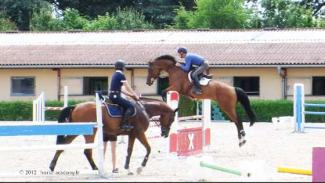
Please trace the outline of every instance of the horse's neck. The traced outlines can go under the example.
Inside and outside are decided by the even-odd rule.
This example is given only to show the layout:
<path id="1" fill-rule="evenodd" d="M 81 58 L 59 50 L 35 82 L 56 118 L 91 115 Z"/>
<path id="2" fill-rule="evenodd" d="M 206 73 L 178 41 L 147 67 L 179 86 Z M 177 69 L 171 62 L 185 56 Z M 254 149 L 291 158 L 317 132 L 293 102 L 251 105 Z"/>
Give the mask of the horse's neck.
<path id="1" fill-rule="evenodd" d="M 146 111 L 150 118 L 154 116 L 161 115 L 161 114 L 163 110 L 159 107 L 160 105 L 153 102 L 148 102 L 144 104 L 144 106 L 146 110 Z"/>
<path id="2" fill-rule="evenodd" d="M 169 86 L 173 85 L 174 86 L 181 86 L 177 88 L 181 89 L 179 90 L 184 90 L 186 88 L 190 85 L 189 80 L 187 78 L 187 73 L 185 72 L 180 68 L 176 66 L 171 68 L 167 71 L 169 75 Z M 182 91 L 177 91 L 180 92 Z"/>

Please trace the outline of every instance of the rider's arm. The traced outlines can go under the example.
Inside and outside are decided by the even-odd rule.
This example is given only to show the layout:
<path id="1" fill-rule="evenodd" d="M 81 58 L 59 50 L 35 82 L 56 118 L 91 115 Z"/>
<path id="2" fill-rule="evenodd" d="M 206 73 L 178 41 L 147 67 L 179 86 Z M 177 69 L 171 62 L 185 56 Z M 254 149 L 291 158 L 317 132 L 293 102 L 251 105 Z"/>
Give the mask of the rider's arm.
<path id="1" fill-rule="evenodd" d="M 181 69 L 187 72 L 190 70 L 191 64 L 191 59 L 189 57 L 185 57 L 185 64 L 181 66 Z"/>
<path id="2" fill-rule="evenodd" d="M 129 96 L 134 98 L 139 99 L 139 98 L 132 88 L 130 86 L 127 81 L 128 80 L 125 80 L 121 83 L 123 83 L 123 85 L 121 89 L 122 89 L 122 93 L 123 93 Z"/>

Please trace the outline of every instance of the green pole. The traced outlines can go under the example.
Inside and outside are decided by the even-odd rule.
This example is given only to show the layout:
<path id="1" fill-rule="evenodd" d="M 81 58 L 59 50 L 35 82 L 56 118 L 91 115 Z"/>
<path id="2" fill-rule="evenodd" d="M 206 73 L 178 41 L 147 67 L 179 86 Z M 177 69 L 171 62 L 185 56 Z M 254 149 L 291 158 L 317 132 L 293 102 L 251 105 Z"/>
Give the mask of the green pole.
<path id="1" fill-rule="evenodd" d="M 208 164 L 204 162 L 200 161 L 200 166 L 203 167 L 209 168 L 217 170 L 228 173 L 236 175 L 241 176 L 242 174 L 240 171 L 226 168 L 221 167 L 214 165 Z"/>

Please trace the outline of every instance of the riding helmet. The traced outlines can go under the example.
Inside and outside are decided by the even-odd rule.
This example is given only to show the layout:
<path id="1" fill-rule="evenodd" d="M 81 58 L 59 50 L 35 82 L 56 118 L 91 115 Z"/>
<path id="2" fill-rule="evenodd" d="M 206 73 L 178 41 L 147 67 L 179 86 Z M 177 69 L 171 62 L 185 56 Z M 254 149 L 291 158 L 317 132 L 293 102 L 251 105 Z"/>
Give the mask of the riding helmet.
<path id="1" fill-rule="evenodd" d="M 116 61 L 115 64 L 115 69 L 119 70 L 123 70 L 125 67 L 125 61 L 121 59 L 120 59 Z"/>
<path id="2" fill-rule="evenodd" d="M 180 53 L 181 53 L 181 52 L 186 54 L 187 53 L 187 49 L 183 47 L 179 47 L 181 48 L 178 48 L 177 52 Z"/>

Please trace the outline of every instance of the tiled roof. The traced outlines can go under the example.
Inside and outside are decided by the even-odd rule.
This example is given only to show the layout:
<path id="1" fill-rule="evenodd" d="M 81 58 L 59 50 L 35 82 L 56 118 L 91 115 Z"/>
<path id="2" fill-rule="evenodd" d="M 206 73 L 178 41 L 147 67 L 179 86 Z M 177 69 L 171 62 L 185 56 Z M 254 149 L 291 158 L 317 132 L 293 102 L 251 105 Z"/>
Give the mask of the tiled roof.
<path id="1" fill-rule="evenodd" d="M 325 66 L 325 30 L 304 30 L 302 31 L 223 31 L 200 32 L 190 31 L 138 32 L 116 32 L 94 33 L 34 33 L 0 34 L 0 68 L 21 67 L 31 67 L 35 68 L 40 67 L 56 68 L 65 67 L 112 67 L 114 62 L 118 59 L 124 59 L 130 67 L 146 67 L 149 61 L 163 54 L 168 54 L 176 56 L 176 49 L 180 46 L 186 46 L 190 52 L 194 52 L 203 56 L 209 60 L 210 65 L 216 67 L 222 67 L 245 66 L 249 67 L 264 66 L 285 65 L 298 66 L 296 65 Z M 164 41 L 160 41 L 165 37 Z"/>

